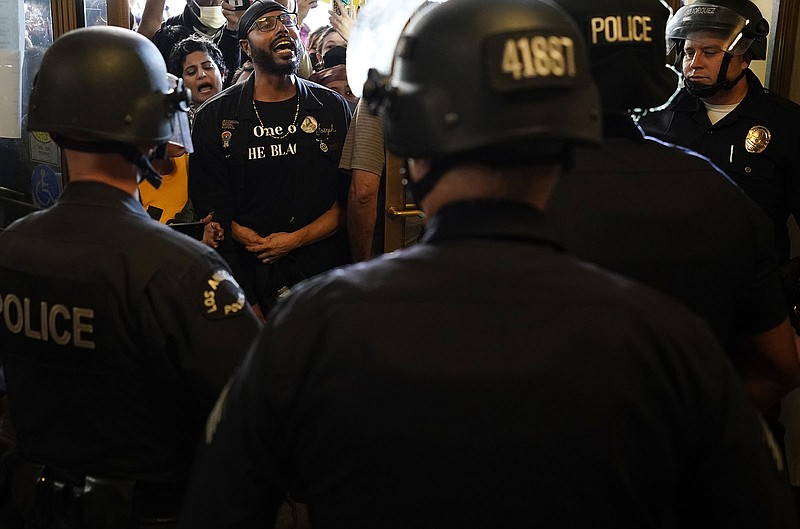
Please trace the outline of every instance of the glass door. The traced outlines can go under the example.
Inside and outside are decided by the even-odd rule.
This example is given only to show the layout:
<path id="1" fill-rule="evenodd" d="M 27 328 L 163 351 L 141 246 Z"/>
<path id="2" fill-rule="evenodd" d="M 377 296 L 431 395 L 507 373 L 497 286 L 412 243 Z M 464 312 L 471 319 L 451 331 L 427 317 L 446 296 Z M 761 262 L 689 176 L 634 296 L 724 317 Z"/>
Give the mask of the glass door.
<path id="1" fill-rule="evenodd" d="M 405 184 L 406 173 L 401 159 L 387 153 L 386 165 L 385 206 L 384 241 L 384 252 L 389 252 L 412 245 L 417 241 L 422 232 L 424 213 L 414 204 Z"/>

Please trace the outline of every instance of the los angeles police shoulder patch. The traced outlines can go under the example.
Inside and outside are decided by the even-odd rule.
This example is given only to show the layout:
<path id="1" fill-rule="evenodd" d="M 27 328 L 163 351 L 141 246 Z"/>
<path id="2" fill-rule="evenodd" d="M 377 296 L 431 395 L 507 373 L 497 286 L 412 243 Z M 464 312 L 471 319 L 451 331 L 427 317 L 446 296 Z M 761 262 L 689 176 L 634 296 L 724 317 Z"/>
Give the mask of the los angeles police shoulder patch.
<path id="1" fill-rule="evenodd" d="M 206 281 L 202 289 L 201 308 L 207 319 L 220 319 L 238 315 L 244 307 L 247 300 L 241 288 L 230 273 L 223 269 L 216 269 Z"/>

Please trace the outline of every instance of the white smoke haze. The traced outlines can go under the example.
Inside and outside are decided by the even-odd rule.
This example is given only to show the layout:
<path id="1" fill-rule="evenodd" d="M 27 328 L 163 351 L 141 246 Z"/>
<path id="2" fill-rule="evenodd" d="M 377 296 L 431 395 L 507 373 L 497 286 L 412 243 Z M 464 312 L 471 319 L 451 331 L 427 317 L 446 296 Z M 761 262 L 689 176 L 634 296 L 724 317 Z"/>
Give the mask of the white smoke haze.
<path id="1" fill-rule="evenodd" d="M 347 48 L 347 75 L 350 88 L 356 96 L 361 97 L 369 69 L 374 68 L 385 75 L 391 73 L 393 58 L 397 42 L 407 22 L 412 15 L 427 0 L 369 0 L 359 11 L 356 21 L 351 33 Z"/>

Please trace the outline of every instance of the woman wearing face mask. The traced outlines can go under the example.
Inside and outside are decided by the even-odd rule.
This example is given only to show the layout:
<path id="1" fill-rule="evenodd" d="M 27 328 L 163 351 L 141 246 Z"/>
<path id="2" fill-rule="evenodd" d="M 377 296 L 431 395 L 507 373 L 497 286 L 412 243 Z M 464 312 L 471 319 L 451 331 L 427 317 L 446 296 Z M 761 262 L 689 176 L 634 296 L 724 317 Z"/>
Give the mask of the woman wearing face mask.
<path id="1" fill-rule="evenodd" d="M 232 73 L 239 67 L 242 61 L 237 34 L 239 20 L 244 10 L 236 10 L 231 4 L 224 0 L 188 0 L 183 12 L 167 19 L 162 25 L 161 21 L 165 0 L 147 0 L 142 15 L 142 20 L 136 31 L 153 40 L 159 39 L 159 33 L 164 33 L 169 26 L 184 26 L 194 34 L 206 37 L 213 41 L 222 53 L 227 70 Z"/>

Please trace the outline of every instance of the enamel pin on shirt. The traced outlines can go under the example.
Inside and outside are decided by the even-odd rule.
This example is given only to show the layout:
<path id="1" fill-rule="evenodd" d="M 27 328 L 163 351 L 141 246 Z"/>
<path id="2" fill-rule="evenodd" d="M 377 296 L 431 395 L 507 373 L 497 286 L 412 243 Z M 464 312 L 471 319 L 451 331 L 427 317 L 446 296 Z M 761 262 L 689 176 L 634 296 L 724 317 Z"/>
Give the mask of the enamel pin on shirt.
<path id="1" fill-rule="evenodd" d="M 303 132 L 311 134 L 317 130 L 318 126 L 317 120 L 311 116 L 307 116 L 303 121 L 300 128 Z"/>

